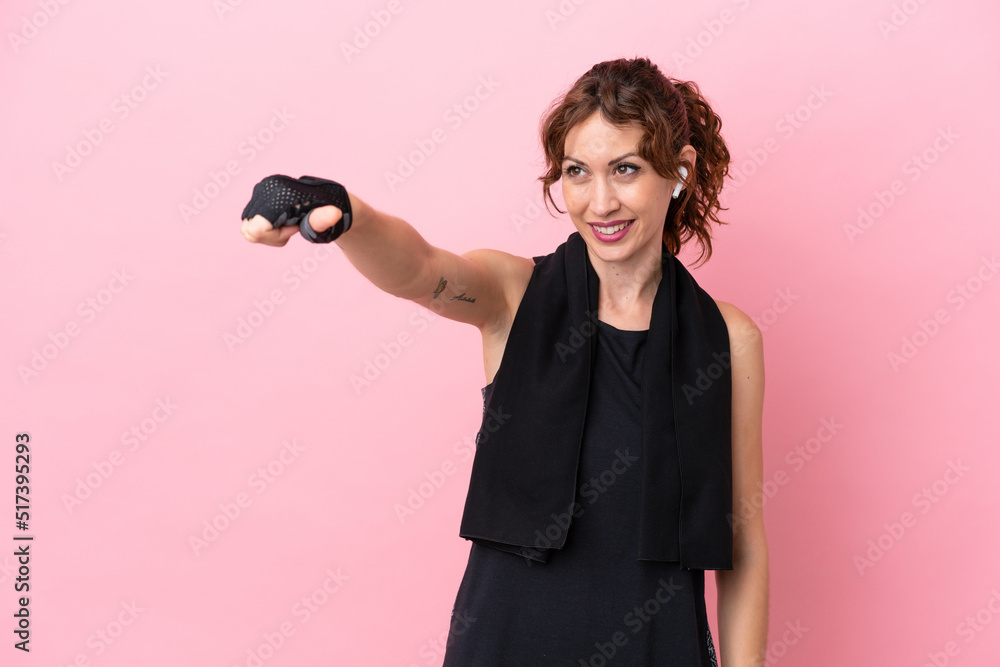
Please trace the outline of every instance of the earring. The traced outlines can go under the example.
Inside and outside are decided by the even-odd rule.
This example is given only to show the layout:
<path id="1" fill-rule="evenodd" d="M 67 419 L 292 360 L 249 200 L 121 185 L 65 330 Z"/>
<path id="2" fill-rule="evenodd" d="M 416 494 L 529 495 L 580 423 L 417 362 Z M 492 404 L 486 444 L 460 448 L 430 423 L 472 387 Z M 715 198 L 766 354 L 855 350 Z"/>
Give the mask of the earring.
<path id="1" fill-rule="evenodd" d="M 684 186 L 683 180 L 677 184 L 673 192 L 672 197 L 673 199 L 677 199 Z M 688 175 L 688 170 L 683 166 L 679 166 L 679 172 L 682 179 L 686 179 Z"/>

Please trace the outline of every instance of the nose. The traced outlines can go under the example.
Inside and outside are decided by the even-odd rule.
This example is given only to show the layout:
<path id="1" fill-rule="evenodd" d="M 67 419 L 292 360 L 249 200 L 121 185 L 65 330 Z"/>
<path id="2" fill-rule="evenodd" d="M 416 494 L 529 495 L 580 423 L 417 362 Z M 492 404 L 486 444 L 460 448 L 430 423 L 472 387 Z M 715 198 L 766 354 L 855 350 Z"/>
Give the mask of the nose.
<path id="1" fill-rule="evenodd" d="M 594 185 L 591 194 L 590 208 L 598 216 L 603 218 L 619 208 L 619 204 L 614 185 L 605 179 L 598 178 L 593 181 Z"/>

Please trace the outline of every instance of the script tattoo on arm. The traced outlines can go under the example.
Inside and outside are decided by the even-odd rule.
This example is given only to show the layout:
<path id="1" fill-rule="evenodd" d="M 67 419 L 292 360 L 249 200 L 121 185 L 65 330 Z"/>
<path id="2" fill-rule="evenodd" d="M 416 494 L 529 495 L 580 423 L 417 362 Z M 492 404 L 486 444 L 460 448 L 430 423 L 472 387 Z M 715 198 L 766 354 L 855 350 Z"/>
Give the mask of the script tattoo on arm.
<path id="1" fill-rule="evenodd" d="M 442 293 L 448 282 L 443 276 L 439 279 L 439 283 L 434 292 L 433 297 L 435 299 Z M 464 291 L 462 294 L 452 297 L 451 300 L 459 300 L 474 303 L 477 299 L 468 297 Z"/>

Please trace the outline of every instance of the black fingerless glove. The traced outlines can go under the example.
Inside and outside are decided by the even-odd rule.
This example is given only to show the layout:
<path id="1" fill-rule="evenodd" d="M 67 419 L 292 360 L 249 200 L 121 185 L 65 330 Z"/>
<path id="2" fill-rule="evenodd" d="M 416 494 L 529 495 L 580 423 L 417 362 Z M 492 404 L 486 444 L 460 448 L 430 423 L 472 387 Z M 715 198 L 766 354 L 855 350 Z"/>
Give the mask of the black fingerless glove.
<path id="1" fill-rule="evenodd" d="M 271 175 L 255 185 L 249 202 L 243 211 L 242 218 L 247 219 L 259 214 L 271 222 L 274 228 L 297 225 L 303 238 L 313 243 L 330 243 L 350 228 L 352 215 L 349 197 L 344 187 L 337 182 L 310 176 L 303 176 L 297 179 L 282 175 Z M 342 217 L 333 227 L 320 233 L 314 231 L 307 221 L 312 209 L 332 204 L 342 211 Z"/>

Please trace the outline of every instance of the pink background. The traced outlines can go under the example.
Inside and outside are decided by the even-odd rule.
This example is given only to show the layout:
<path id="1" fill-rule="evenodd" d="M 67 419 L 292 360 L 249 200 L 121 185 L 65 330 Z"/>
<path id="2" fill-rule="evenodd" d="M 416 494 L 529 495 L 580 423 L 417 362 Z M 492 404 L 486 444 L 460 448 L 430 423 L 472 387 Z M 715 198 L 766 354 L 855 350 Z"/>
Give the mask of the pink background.
<path id="1" fill-rule="evenodd" d="M 3 5 L 0 260 L 3 326 L 0 570 L 0 664 L 249 665 L 263 644 L 264 665 L 437 665 L 470 545 L 458 535 L 485 381 L 479 332 L 377 290 L 338 250 L 293 239 L 284 249 L 249 244 L 240 234 L 240 214 L 256 181 L 271 173 L 332 177 L 374 206 L 405 218 L 431 243 L 459 252 L 487 246 L 526 256 L 548 254 L 572 232 L 571 222 L 540 211 L 538 121 L 546 105 L 597 61 L 645 54 L 671 75 L 696 80 L 721 116 L 734 162 L 712 260 L 694 273 L 708 292 L 756 318 L 766 339 L 765 510 L 771 561 L 771 665 L 987 665 L 1000 653 L 996 329 L 1000 314 L 995 203 L 980 193 L 996 192 L 999 9 L 995 2 L 731 1 L 667 6 L 655 2 L 341 3 L 211 0 L 153 3 L 10 0 Z M 14 650 L 14 437 L 31 435 L 31 654 Z M 385 179 L 438 127 L 446 137 L 395 189 Z M 402 522 L 393 509 L 437 474 L 422 505 Z M 367 28 L 375 36 L 348 58 L 341 49 Z M 377 376 L 357 392 L 351 378 L 377 362 Z M 224 528 L 197 549 L 190 542 L 214 521 Z M 716 641 L 714 577 L 708 575 L 707 601 Z M 459 125 L 445 112 L 466 100 L 472 108 Z M 255 323 L 236 345 L 241 318 Z"/>

